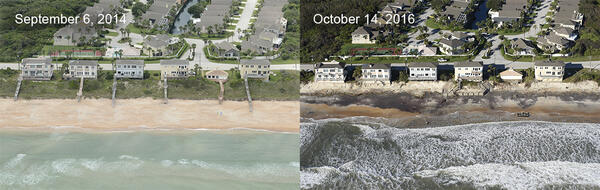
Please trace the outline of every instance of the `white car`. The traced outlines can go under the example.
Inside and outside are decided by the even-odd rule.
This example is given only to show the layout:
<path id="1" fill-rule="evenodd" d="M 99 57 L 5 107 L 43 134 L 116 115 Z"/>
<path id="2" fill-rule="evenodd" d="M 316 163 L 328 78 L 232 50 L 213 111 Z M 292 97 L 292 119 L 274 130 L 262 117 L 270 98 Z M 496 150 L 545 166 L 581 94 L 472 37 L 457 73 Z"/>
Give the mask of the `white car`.
<path id="1" fill-rule="evenodd" d="M 438 62 L 444 62 L 448 61 L 448 60 L 441 58 L 440 59 L 439 57 Z"/>

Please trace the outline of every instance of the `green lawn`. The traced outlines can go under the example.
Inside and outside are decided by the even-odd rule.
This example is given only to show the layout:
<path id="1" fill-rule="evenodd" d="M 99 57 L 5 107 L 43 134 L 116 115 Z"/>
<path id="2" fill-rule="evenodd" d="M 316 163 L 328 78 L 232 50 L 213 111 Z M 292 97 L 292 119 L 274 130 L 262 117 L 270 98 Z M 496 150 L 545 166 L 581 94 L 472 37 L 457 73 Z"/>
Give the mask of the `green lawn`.
<path id="1" fill-rule="evenodd" d="M 300 64 L 300 63 L 299 59 L 291 59 L 285 60 L 278 58 L 277 59 L 271 60 L 271 64 Z"/>
<path id="2" fill-rule="evenodd" d="M 116 32 L 109 32 L 105 35 L 109 36 L 113 36 L 114 37 L 118 36 L 118 33 Z"/>

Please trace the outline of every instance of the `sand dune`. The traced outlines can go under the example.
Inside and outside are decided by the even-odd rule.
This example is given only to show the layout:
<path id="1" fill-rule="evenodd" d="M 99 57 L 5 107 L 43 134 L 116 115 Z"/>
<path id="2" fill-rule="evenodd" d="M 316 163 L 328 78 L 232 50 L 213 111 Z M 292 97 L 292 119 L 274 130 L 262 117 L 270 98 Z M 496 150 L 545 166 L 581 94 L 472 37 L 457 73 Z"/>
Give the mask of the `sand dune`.
<path id="1" fill-rule="evenodd" d="M 20 100 L 15 102 L 11 99 L 0 99 L 0 127 L 40 127 L 71 126 L 84 128 L 105 129 L 155 128 L 201 128 L 214 129 L 247 128 L 287 132 L 299 132 L 299 102 L 291 101 L 253 101 L 254 112 L 249 112 L 248 103 L 244 102 L 227 101 L 220 105 L 215 100 L 170 100 L 168 104 L 162 104 L 162 100 L 142 99 L 118 100 L 115 107 L 111 107 L 111 100 L 105 99 L 85 99 L 78 103 L 76 100 L 63 100 L 59 99 L 45 100 Z"/>

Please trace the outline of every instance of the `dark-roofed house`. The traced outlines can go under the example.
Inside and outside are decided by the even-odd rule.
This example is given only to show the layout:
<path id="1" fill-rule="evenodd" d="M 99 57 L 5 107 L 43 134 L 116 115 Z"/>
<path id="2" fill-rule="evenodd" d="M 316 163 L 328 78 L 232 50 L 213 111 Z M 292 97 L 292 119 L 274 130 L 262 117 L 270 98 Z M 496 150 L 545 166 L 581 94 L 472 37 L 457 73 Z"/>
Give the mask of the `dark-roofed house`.
<path id="1" fill-rule="evenodd" d="M 215 44 L 214 48 L 212 52 L 214 52 L 217 54 L 216 57 L 224 57 L 231 58 L 238 57 L 239 55 L 239 51 L 235 45 L 229 42 L 226 42 L 225 41 Z"/>
<path id="2" fill-rule="evenodd" d="M 541 49 L 552 52 L 553 53 L 567 48 L 571 45 L 570 41 L 560 36 L 559 36 L 552 32 L 548 35 L 542 37 L 538 37 L 537 40 L 537 46 Z"/>
<path id="3" fill-rule="evenodd" d="M 69 78 L 91 78 L 95 79 L 97 78 L 97 74 L 98 66 L 99 66 L 98 61 L 94 60 L 73 60 L 69 61 L 69 73 L 64 75 L 64 77 Z"/>
<path id="4" fill-rule="evenodd" d="M 224 19 L 227 16 L 229 16 L 229 12 L 233 1 L 231 0 L 212 0 L 208 6 L 205 9 L 200 19 L 200 22 L 196 23 L 196 27 L 198 28 L 201 33 L 208 33 L 209 26 L 213 31 L 217 31 L 214 25 L 222 26 L 225 24 Z"/>
<path id="5" fill-rule="evenodd" d="M 466 61 L 468 62 L 461 62 L 455 63 L 454 67 L 455 73 L 454 80 L 458 80 L 477 81 L 482 81 L 483 79 L 483 66 L 482 62 Z"/>
<path id="6" fill-rule="evenodd" d="M 580 26 L 581 26 L 583 22 L 584 16 L 580 11 L 579 13 L 579 1 L 567 0 L 560 0 L 558 4 L 559 8 L 554 16 L 554 22 L 557 26 L 570 28 L 574 30 L 578 30 Z"/>
<path id="7" fill-rule="evenodd" d="M 391 65 L 389 64 L 363 64 L 361 68 L 362 74 L 361 79 L 359 79 L 363 82 L 382 82 L 389 83 L 391 80 Z"/>
<path id="8" fill-rule="evenodd" d="M 282 8 L 288 2 L 284 0 L 272 0 L 268 1 L 264 1 L 259 13 L 256 21 L 254 24 L 255 33 L 246 41 L 242 41 L 241 48 L 243 52 L 248 52 L 262 54 L 277 50 L 281 45 L 285 31 L 287 27 L 287 20 L 283 16 Z"/>
<path id="9" fill-rule="evenodd" d="M 98 36 L 97 32 L 95 28 L 85 24 L 78 24 L 68 25 L 60 29 L 53 35 L 54 45 L 71 46 L 77 46 L 78 44 L 82 44 L 86 43 L 93 38 Z"/>
<path id="10" fill-rule="evenodd" d="M 315 77 L 314 75 L 315 82 L 334 82 L 341 83 L 345 82 L 346 76 L 345 68 L 345 64 L 334 60 L 330 62 L 323 62 L 316 65 L 315 70 Z"/>
<path id="11" fill-rule="evenodd" d="M 467 20 L 465 12 L 469 6 L 471 2 L 471 0 L 453 0 L 451 4 L 445 7 L 445 10 L 440 15 L 447 19 L 447 21 L 455 21 L 455 22 L 464 24 L 468 21 Z"/>
<path id="12" fill-rule="evenodd" d="M 513 55 L 534 55 L 534 52 L 535 48 L 531 41 L 520 39 L 522 38 L 515 38 L 510 41 L 511 45 L 511 47 L 514 51 Z"/>
<path id="13" fill-rule="evenodd" d="M 466 43 L 465 41 L 461 40 L 453 39 L 449 40 L 444 38 L 445 39 L 441 39 L 439 43 L 440 45 L 440 51 L 445 54 L 447 55 L 451 55 L 460 54 L 464 53 L 465 51 L 462 46 Z"/>
<path id="14" fill-rule="evenodd" d="M 171 44 L 171 37 L 165 34 L 160 34 L 155 36 L 154 35 L 150 35 L 145 38 L 144 41 L 143 46 L 143 50 L 142 48 L 143 53 L 152 56 L 157 56 L 168 55 L 172 53 L 167 46 Z"/>
<path id="15" fill-rule="evenodd" d="M 517 21 L 520 19 L 522 19 L 521 14 L 522 12 L 526 11 L 526 3 L 521 0 L 506 0 L 501 10 L 497 11 L 489 11 L 488 15 L 489 14 L 492 20 L 492 21 L 498 23 L 500 27 L 501 26 L 507 23 L 509 23 Z"/>
<path id="16" fill-rule="evenodd" d="M 564 27 L 556 27 L 558 28 L 554 28 L 554 33 L 559 36 L 569 40 L 571 41 L 575 41 L 578 37 L 578 35 L 577 31 L 570 28 Z"/>
<path id="17" fill-rule="evenodd" d="M 437 63 L 417 62 L 412 62 L 414 63 L 409 63 L 408 67 L 409 73 L 409 77 L 408 79 L 412 81 L 436 81 L 437 79 Z"/>
<path id="18" fill-rule="evenodd" d="M 169 28 L 168 25 L 170 22 L 169 17 L 169 13 L 172 8 L 178 6 L 178 0 L 155 0 L 152 4 L 148 9 L 145 14 L 141 16 L 141 20 L 139 22 L 143 23 L 148 20 L 149 27 L 154 27 L 161 30 L 166 30 Z"/>
<path id="19" fill-rule="evenodd" d="M 118 59 L 120 60 L 116 60 L 115 64 L 116 68 L 116 73 L 115 77 L 118 78 L 128 78 L 139 79 L 143 79 L 144 73 L 144 60 L 126 60 Z"/>
<path id="20" fill-rule="evenodd" d="M 51 80 L 53 73 L 54 68 L 51 62 L 52 62 L 51 58 L 26 58 L 22 60 L 21 67 L 21 77 L 26 80 Z"/>
<path id="21" fill-rule="evenodd" d="M 241 59 L 239 68 L 241 77 L 244 78 L 255 78 L 262 79 L 268 82 L 271 71 L 270 70 L 270 61 L 266 59 Z"/>
<path id="22" fill-rule="evenodd" d="M 170 79 L 182 78 L 186 78 L 190 76 L 189 67 L 189 61 L 185 60 L 177 59 L 171 59 L 169 60 L 160 60 L 161 74 L 161 80 L 165 78 Z"/>
<path id="23" fill-rule="evenodd" d="M 362 26 L 358 28 L 352 33 L 352 44 L 375 44 L 376 42 L 374 35 L 370 28 L 364 27 Z"/>
<path id="24" fill-rule="evenodd" d="M 554 82 L 559 82 L 563 80 L 564 73 L 565 69 L 565 63 L 561 61 L 536 61 L 535 64 L 535 78 L 537 81 L 541 81 L 545 82 L 549 81 Z"/>

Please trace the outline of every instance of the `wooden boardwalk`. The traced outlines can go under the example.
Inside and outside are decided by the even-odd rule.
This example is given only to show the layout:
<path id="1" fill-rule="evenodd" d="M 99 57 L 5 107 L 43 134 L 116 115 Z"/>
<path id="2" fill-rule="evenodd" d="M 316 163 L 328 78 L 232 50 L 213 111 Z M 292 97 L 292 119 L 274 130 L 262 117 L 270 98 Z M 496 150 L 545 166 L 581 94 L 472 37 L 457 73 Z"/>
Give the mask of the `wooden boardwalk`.
<path id="1" fill-rule="evenodd" d="M 83 93 L 84 77 L 82 76 L 80 80 L 80 85 L 79 90 L 77 94 L 78 102 L 80 102 L 82 98 Z"/>
<path id="2" fill-rule="evenodd" d="M 222 104 L 223 103 L 224 95 L 224 88 L 223 81 L 221 80 L 219 80 L 220 90 L 219 100 L 219 104 Z"/>
<path id="3" fill-rule="evenodd" d="M 168 104 L 168 88 L 167 79 L 165 76 L 163 85 L 164 93 L 164 102 L 162 103 L 167 104 Z"/>
<path id="4" fill-rule="evenodd" d="M 19 76 L 17 83 L 16 91 L 15 92 L 14 97 L 14 101 L 17 101 L 18 99 L 18 97 L 20 90 L 23 78 L 21 77 L 23 76 Z"/>
<path id="5" fill-rule="evenodd" d="M 248 96 L 249 110 L 251 112 L 253 112 L 252 98 L 251 97 L 249 89 L 248 81 L 247 77 L 244 77 L 245 86 L 247 95 Z"/>
<path id="6" fill-rule="evenodd" d="M 112 107 L 115 107 L 116 103 L 116 97 L 117 83 L 116 72 L 115 75 L 113 78 L 112 93 Z"/>

